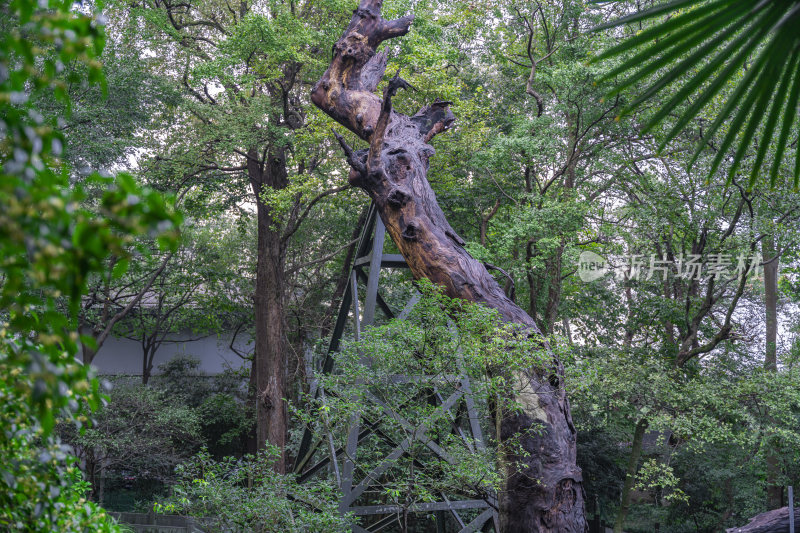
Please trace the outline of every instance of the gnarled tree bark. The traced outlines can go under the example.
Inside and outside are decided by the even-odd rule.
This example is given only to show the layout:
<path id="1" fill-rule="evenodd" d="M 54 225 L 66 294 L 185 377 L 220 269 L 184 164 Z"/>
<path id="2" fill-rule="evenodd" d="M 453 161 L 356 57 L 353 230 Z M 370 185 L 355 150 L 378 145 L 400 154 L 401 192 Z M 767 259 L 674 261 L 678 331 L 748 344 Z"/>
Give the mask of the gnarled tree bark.
<path id="1" fill-rule="evenodd" d="M 747 525 L 740 527 L 726 529 L 726 533 L 789 533 L 789 511 L 788 507 L 783 507 L 778 509 L 763 513 L 751 519 Z M 800 508 L 794 509 L 795 523 L 800 523 Z"/>
<path id="2" fill-rule="evenodd" d="M 481 262 L 471 257 L 463 247 L 464 243 L 448 223 L 427 180 L 428 161 L 435 151 L 428 143 L 434 135 L 446 130 L 455 121 L 448 102 L 435 101 L 410 117 L 393 111 L 391 100 L 398 89 L 408 86 L 398 75 L 390 81 L 381 99 L 374 92 L 386 69 L 386 55 L 375 50 L 382 41 L 407 34 L 413 20 L 410 16 L 387 22 L 381 16 L 382 0 L 362 0 L 348 27 L 333 48 L 333 58 L 328 69 L 312 90 L 312 100 L 322 110 L 369 144 L 369 149 L 355 152 L 337 135 L 351 168 L 349 182 L 365 190 L 375 203 L 386 227 L 416 278 L 426 278 L 442 287 L 448 296 L 484 304 L 498 310 L 504 320 L 533 335 L 540 334 L 532 318 L 509 299 Z M 576 464 L 576 432 L 572 423 L 569 403 L 562 386 L 563 367 L 554 357 L 551 368 L 532 369 L 525 377 L 525 388 L 519 400 L 525 409 L 505 414 L 500 432 L 503 440 L 516 439 L 526 452 L 515 456 L 509 451 L 504 459 L 508 467 L 505 488 L 500 497 L 501 528 L 505 532 L 541 532 L 566 533 L 587 531 L 581 473 Z"/>

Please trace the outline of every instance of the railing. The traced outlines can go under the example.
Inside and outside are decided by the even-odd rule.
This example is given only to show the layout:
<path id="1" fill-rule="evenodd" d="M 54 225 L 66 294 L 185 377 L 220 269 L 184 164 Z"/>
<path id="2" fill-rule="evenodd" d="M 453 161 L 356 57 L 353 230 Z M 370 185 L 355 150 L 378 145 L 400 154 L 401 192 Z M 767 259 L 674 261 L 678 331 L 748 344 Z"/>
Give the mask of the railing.
<path id="1" fill-rule="evenodd" d="M 131 529 L 136 533 L 205 533 L 199 526 L 198 521 L 190 517 L 171 515 L 157 515 L 153 513 L 110 512 L 109 514 L 113 517 L 121 524 L 123 524 Z"/>

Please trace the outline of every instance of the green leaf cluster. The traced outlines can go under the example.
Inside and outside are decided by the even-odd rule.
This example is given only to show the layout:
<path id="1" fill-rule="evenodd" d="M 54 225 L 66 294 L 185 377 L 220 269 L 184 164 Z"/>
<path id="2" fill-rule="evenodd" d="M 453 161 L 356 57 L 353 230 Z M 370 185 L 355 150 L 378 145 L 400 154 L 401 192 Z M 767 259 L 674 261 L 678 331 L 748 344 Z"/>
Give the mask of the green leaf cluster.
<path id="1" fill-rule="evenodd" d="M 52 91 L 58 98 L 67 99 L 66 82 L 102 83 L 101 65 L 96 60 L 103 46 L 102 18 L 73 11 L 69 2 L 54 1 L 44 5 L 22 0 L 3 5 L 4 19 L 0 44 L 0 267 L 0 384 L 2 431 L 0 435 L 0 527 L 23 531 L 109 531 L 115 528 L 100 508 L 86 502 L 78 486 L 73 489 L 75 467 L 52 431 L 58 419 L 85 425 L 102 400 L 100 384 L 89 369 L 75 362 L 77 347 L 76 316 L 89 274 L 102 270 L 109 252 L 126 257 L 134 235 L 151 234 L 165 247 L 174 245 L 180 219 L 160 194 L 142 188 L 129 176 L 106 177 L 95 174 L 76 184 L 57 159 L 63 149 L 63 137 L 57 130 L 55 117 L 48 123 L 33 104 L 38 91 Z M 86 78 L 62 79 L 57 76 L 70 61 L 86 64 Z M 102 191 L 88 203 L 89 187 Z"/>

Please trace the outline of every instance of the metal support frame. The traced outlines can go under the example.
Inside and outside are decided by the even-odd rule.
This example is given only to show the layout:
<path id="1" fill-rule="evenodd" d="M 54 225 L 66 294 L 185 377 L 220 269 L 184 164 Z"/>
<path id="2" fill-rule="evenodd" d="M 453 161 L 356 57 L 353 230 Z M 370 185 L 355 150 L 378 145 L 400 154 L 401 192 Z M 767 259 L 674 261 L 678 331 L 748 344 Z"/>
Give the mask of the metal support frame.
<path id="1" fill-rule="evenodd" d="M 348 435 L 344 448 L 335 447 L 327 420 L 325 425 L 329 432 L 324 438 L 315 438 L 309 428 L 304 433 L 293 469 L 300 482 L 306 481 L 322 470 L 332 467 L 342 493 L 339 509 L 362 517 L 377 516 L 377 520 L 366 527 L 355 525 L 353 531 L 360 533 L 375 533 L 394 523 L 402 509 L 399 505 L 355 505 L 363 494 L 407 452 L 413 441 L 422 442 L 436 458 L 453 464 L 454 460 L 434 439 L 425 436 L 425 424 L 414 425 L 376 396 L 369 394 L 367 399 L 381 408 L 385 419 L 392 419 L 406 430 L 407 437 L 399 443 L 381 430 L 381 420 L 371 420 L 362 414 L 356 414 L 349 420 Z M 386 231 L 373 203 L 362 229 L 355 257 L 329 345 L 321 371 L 326 375 L 333 370 L 333 354 L 338 351 L 348 322 L 352 316 L 354 338 L 358 340 L 364 327 L 374 324 L 376 309 L 380 309 L 387 318 L 395 318 L 395 314 L 381 296 L 379 289 L 380 271 L 384 268 L 409 268 L 402 256 L 397 254 L 383 254 Z M 499 530 L 496 495 L 490 495 L 484 499 L 450 500 L 445 493 L 439 493 L 440 501 L 407 505 L 406 513 L 436 513 L 436 532 L 444 533 L 446 517 L 450 515 L 459 533 Z M 430 399 L 436 410 L 450 418 L 454 434 L 459 435 L 470 450 L 483 449 L 485 445 L 469 381 L 466 375 L 438 376 L 439 380 L 458 383 L 458 387 L 446 399 L 434 385 Z M 356 480 L 358 445 L 372 434 L 393 450 L 377 466 Z M 404 383 L 427 378 L 423 376 L 390 376 L 390 383 Z M 459 512 L 468 509 L 484 510 L 467 524 Z M 420 298 L 416 292 L 397 317 L 404 318 Z M 468 435 L 459 424 L 459 414 L 465 412 L 468 418 Z M 365 284 L 363 308 L 359 301 L 359 280 Z M 315 395 L 326 394 L 317 389 Z M 459 409 L 454 416 L 452 407 Z"/>

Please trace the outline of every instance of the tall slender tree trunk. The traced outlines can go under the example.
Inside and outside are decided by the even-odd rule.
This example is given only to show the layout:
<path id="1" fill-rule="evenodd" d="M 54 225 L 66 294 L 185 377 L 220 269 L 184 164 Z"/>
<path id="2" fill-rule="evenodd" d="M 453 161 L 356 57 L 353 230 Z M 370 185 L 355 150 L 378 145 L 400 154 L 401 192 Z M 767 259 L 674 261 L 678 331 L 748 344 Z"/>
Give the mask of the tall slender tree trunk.
<path id="1" fill-rule="evenodd" d="M 98 462 L 92 449 L 89 449 L 84 460 L 85 462 L 84 470 L 87 474 L 91 489 L 91 496 L 94 501 L 99 503 L 99 491 L 98 466 Z"/>
<path id="2" fill-rule="evenodd" d="M 142 371 L 142 385 L 147 385 L 151 376 L 152 370 L 152 362 L 155 352 L 155 350 L 150 347 L 146 347 L 143 354 Z"/>
<path id="3" fill-rule="evenodd" d="M 154 358 L 161 343 L 158 340 L 159 331 L 157 331 L 151 335 L 147 335 L 146 333 L 142 333 L 141 343 L 143 351 L 142 370 L 142 385 L 147 385 L 151 377 L 154 364 Z"/>
<path id="4" fill-rule="evenodd" d="M 566 240 L 562 235 L 561 243 L 552 257 L 545 261 L 546 267 L 546 273 L 548 280 L 548 293 L 547 302 L 543 314 L 542 327 L 544 334 L 551 334 L 556 323 L 560 304 L 562 289 L 562 273 L 563 257 L 566 244 Z"/>
<path id="5" fill-rule="evenodd" d="M 86 365 L 90 365 L 93 361 L 98 351 L 84 342 L 81 342 L 81 352 L 83 363 Z M 80 334 L 85 334 L 84 332 Z"/>
<path id="6" fill-rule="evenodd" d="M 256 413 L 255 444 L 257 450 L 261 450 L 268 443 L 280 449 L 280 458 L 275 467 L 276 471 L 285 472 L 285 449 L 288 427 L 288 413 L 285 401 L 287 397 L 287 357 L 284 312 L 284 299 L 285 247 L 280 229 L 276 228 L 268 205 L 264 203 L 262 195 L 266 187 L 283 188 L 288 182 L 283 148 L 270 152 L 265 161 L 259 162 L 257 150 L 253 149 L 248 152 L 248 174 L 257 204 L 257 257 L 256 284 L 254 297 L 255 349 L 251 372 L 254 399 L 253 403 Z"/>
<path id="7" fill-rule="evenodd" d="M 105 468 L 101 460 L 99 467 L 99 476 L 97 480 L 97 502 L 101 507 L 104 503 L 105 485 L 106 478 L 105 475 Z"/>
<path id="8" fill-rule="evenodd" d="M 385 71 L 387 58 L 384 53 L 376 53 L 376 48 L 382 41 L 407 34 L 413 16 L 387 22 L 381 16 L 381 0 L 362 0 L 348 27 L 333 49 L 333 59 L 327 71 L 312 90 L 312 100 L 322 110 L 370 144 L 369 150 L 354 151 L 338 136 L 352 168 L 349 177 L 350 183 L 364 189 L 373 200 L 387 229 L 416 278 L 426 278 L 440 286 L 448 296 L 484 304 L 497 310 L 504 321 L 517 324 L 519 334 L 538 335 L 539 331 L 533 319 L 510 299 L 481 262 L 474 259 L 463 247 L 463 242 L 446 220 L 427 179 L 428 159 L 436 153 L 428 143 L 433 136 L 447 129 L 455 121 L 448 102 L 435 101 L 411 117 L 393 112 L 391 97 L 407 84 L 397 76 L 390 81 L 381 100 L 374 92 Z M 586 528 L 581 472 L 576 463 L 576 434 L 563 385 L 563 366 L 554 356 L 547 368 L 534 368 L 513 377 L 524 385 L 518 399 L 523 409 L 505 413 L 501 423 L 501 439 L 505 442 L 513 439 L 517 446 L 502 446 L 507 452 L 504 463 L 508 468 L 500 502 L 501 527 L 504 532 L 584 533 Z"/>
<path id="9" fill-rule="evenodd" d="M 527 274 L 530 292 L 529 313 L 536 321 L 543 333 L 548 334 L 552 333 L 558 317 L 563 285 L 562 274 L 564 255 L 567 245 L 567 237 L 562 233 L 559 245 L 550 256 L 544 259 L 545 269 L 541 276 L 535 276 L 530 269 Z M 580 149 L 578 145 L 576 117 L 574 113 L 570 112 L 565 115 L 568 132 L 568 139 L 566 155 L 567 161 L 563 176 L 563 189 L 560 194 L 559 201 L 563 203 L 574 202 L 577 164 L 580 156 Z M 525 175 L 526 179 L 526 190 L 529 194 L 533 190 L 530 176 L 530 169 L 526 167 Z M 528 241 L 526 263 L 528 266 L 534 254 L 532 241 Z M 539 318 L 537 311 L 540 296 L 543 296 L 546 287 L 546 297 Z M 531 76 L 536 72 L 534 66 Z M 527 84 L 530 89 L 531 78 Z"/>
<path id="10" fill-rule="evenodd" d="M 765 370 L 777 373 L 777 303 L 778 281 L 779 259 L 776 255 L 774 239 L 773 235 L 767 235 L 762 241 L 762 255 L 765 262 L 764 272 L 765 306 L 766 315 Z M 772 443 L 768 443 L 768 451 L 766 459 L 767 475 L 767 510 L 777 509 L 783 506 L 783 488 L 778 481 L 781 472 L 778 455 L 772 447 Z"/>
<path id="11" fill-rule="evenodd" d="M 622 533 L 626 517 L 630 508 L 631 497 L 633 489 L 637 467 L 641 455 L 643 439 L 646 430 L 648 426 L 648 422 L 644 417 L 637 422 L 635 427 L 631 451 L 626 470 L 626 475 L 622 491 L 620 508 L 616 520 L 614 528 L 614 533 Z"/>
<path id="12" fill-rule="evenodd" d="M 546 269 L 546 282 L 548 286 L 547 300 L 540 323 L 544 332 L 548 334 L 552 332 L 557 319 L 562 293 L 562 271 L 564 256 L 567 245 L 567 239 L 563 232 L 559 244 L 552 256 L 545 261 Z M 568 112 L 566 116 L 566 122 L 569 133 L 568 137 L 567 162 L 564 175 L 563 186 L 560 196 L 560 203 L 575 203 L 576 170 L 580 155 L 580 150 L 578 146 L 577 125 L 577 118 L 573 112 Z"/>

